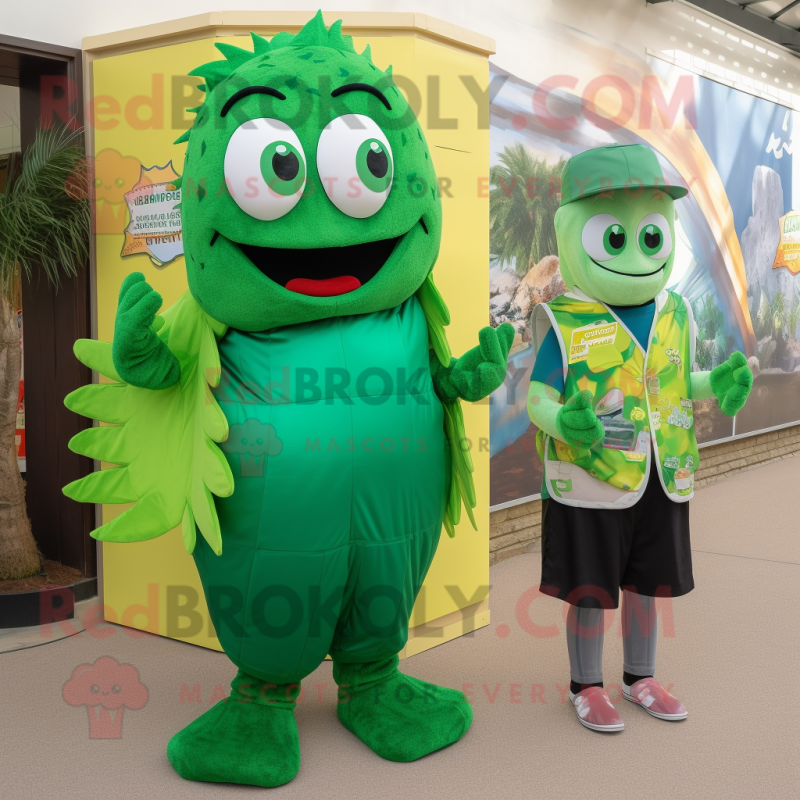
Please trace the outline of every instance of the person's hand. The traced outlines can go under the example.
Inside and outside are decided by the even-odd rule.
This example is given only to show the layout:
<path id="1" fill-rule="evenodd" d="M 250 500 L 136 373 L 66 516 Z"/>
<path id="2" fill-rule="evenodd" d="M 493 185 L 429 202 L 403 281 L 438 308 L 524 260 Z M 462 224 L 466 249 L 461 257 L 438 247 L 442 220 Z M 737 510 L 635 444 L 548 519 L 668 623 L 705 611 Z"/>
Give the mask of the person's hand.
<path id="1" fill-rule="evenodd" d="M 126 277 L 121 286 L 112 347 L 112 356 L 115 369 L 123 380 L 133 386 L 150 389 L 166 389 L 180 380 L 180 366 L 177 359 L 157 334 L 163 323 L 163 318 L 155 316 L 162 304 L 162 298 L 146 281 L 143 274 L 136 272 Z"/>
<path id="2" fill-rule="evenodd" d="M 590 449 L 605 438 L 605 432 L 602 424 L 595 414 L 592 403 L 592 394 L 587 389 L 569 398 L 559 411 L 556 417 L 556 424 L 563 440 L 567 444 L 574 447 L 584 449 Z"/>
<path id="3" fill-rule="evenodd" d="M 748 365 L 747 360 L 743 353 L 736 351 L 731 354 L 728 360 L 711 371 L 710 376 L 710 385 L 719 402 L 720 411 L 729 416 L 734 416 L 743 408 L 752 388 L 753 380 L 753 375 Z"/>

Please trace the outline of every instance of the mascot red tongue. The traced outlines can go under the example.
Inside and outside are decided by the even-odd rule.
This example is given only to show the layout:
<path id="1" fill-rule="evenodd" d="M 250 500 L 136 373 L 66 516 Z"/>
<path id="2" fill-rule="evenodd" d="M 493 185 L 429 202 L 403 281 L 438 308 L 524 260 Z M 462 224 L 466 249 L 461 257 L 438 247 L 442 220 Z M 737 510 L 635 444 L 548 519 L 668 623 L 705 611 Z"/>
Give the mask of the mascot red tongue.
<path id="1" fill-rule="evenodd" d="M 361 286 L 361 282 L 355 276 L 339 276 L 332 278 L 319 280 L 304 278 L 294 278 L 287 282 L 286 289 L 299 294 L 318 297 L 327 297 L 340 295 L 353 291 Z"/>

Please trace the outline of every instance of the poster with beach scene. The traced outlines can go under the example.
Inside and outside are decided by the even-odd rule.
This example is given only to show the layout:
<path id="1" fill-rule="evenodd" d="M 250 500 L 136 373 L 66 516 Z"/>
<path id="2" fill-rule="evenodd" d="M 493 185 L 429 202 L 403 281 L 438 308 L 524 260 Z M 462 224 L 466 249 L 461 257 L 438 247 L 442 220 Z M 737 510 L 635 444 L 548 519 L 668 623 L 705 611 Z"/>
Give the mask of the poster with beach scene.
<path id="1" fill-rule="evenodd" d="M 491 106 L 489 309 L 492 326 L 509 321 L 516 329 L 506 381 L 491 398 L 491 507 L 496 509 L 533 499 L 540 494 L 542 473 L 535 446 L 536 429 L 527 416 L 526 399 L 534 357 L 529 320 L 533 306 L 566 291 L 561 278 L 553 219 L 559 204 L 560 175 L 564 162 L 577 152 L 604 145 L 642 143 L 655 149 L 668 183 L 684 183 L 691 193 L 676 203 L 676 256 L 669 287 L 691 302 L 699 334 L 693 370 L 711 370 L 737 349 L 745 353 L 756 378 L 750 401 L 735 419 L 722 416 L 715 401 L 695 402 L 696 435 L 701 445 L 771 429 L 800 421 L 800 213 L 798 180 L 792 180 L 795 112 L 776 95 L 774 101 L 685 69 L 675 57 L 668 60 L 622 52 L 612 53 L 588 35 L 569 30 L 562 35 L 581 38 L 572 45 L 596 50 L 596 74 L 617 79 L 623 108 L 627 94 L 634 105 L 651 102 L 654 86 L 662 98 L 680 99 L 680 110 L 668 120 L 656 101 L 649 125 L 644 114 L 630 114 L 623 125 L 618 107 L 606 109 L 597 97 L 589 106 L 584 98 L 554 87 L 531 84 L 493 64 L 492 78 L 499 87 Z"/>

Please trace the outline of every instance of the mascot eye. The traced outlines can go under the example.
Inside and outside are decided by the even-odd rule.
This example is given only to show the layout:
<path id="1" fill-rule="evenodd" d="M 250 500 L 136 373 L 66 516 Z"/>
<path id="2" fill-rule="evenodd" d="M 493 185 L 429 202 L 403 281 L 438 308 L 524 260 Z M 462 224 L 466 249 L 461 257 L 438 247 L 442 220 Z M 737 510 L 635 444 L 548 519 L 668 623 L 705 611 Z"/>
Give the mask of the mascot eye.
<path id="1" fill-rule="evenodd" d="M 653 213 L 646 216 L 639 224 L 637 237 L 639 246 L 643 253 L 653 259 L 666 259 L 672 251 L 672 239 L 668 222 L 661 213 Z"/>
<path id="2" fill-rule="evenodd" d="M 288 213 L 300 200 L 306 183 L 307 169 L 303 148 L 295 132 L 285 122 L 268 118 L 259 118 L 245 122 L 236 129 L 228 142 L 224 162 L 225 179 L 234 201 L 245 213 L 259 220 L 274 220 Z"/>
<path id="3" fill-rule="evenodd" d="M 598 214 L 588 220 L 584 226 L 582 234 L 582 243 L 585 251 L 593 259 L 597 261 L 607 261 L 619 255 L 625 248 L 627 241 L 627 236 L 624 228 L 617 218 L 609 214 Z"/>
<path id="4" fill-rule="evenodd" d="M 393 168 L 392 152 L 388 142 L 380 127 L 371 118 L 357 114 L 348 114 L 336 118 L 324 128 L 320 137 L 317 153 L 317 163 L 319 174 L 329 198 L 344 213 L 353 218 L 364 218 L 374 215 L 384 204 L 392 186 Z"/>

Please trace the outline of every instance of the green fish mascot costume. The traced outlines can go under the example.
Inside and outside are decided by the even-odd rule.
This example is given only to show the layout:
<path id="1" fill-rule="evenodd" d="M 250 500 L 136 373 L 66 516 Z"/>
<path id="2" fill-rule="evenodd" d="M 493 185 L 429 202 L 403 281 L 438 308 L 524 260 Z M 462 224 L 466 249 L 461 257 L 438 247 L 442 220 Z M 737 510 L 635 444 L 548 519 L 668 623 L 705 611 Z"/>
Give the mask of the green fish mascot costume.
<path id="1" fill-rule="evenodd" d="M 657 597 L 678 597 L 693 590 L 688 507 L 699 459 L 693 419 L 693 400 L 717 398 L 722 412 L 733 417 L 744 405 L 754 380 L 744 355 L 738 351 L 710 372 L 694 372 L 696 332 L 690 304 L 676 293 L 667 291 L 675 257 L 674 201 L 688 193 L 684 187 L 666 185 L 655 152 L 642 144 L 596 148 L 572 157 L 563 169 L 561 202 L 555 218 L 561 273 L 569 292 L 534 308 L 531 325 L 536 356 L 528 398 L 529 416 L 540 430 L 536 442 L 544 465 L 541 592 L 568 602 L 567 641 L 571 672 L 570 697 L 580 722 L 589 729 L 605 732 L 623 730 L 624 724 L 602 685 L 603 609 L 618 607 L 622 587 L 623 696 L 658 719 L 675 721 L 687 718 L 686 708 L 655 679 Z"/>
<path id="2" fill-rule="evenodd" d="M 475 497 L 460 400 L 479 401 L 502 384 L 514 328 L 481 329 L 478 346 L 457 359 L 451 356 L 444 330 L 450 314 L 431 277 L 441 239 L 442 211 L 431 154 L 412 111 L 390 76 L 373 65 L 368 48 L 359 55 L 337 21 L 328 30 L 319 13 L 299 33 L 253 38 L 254 51 L 216 43 L 225 58 L 196 68 L 206 96 L 189 131 L 177 141 L 188 142 L 180 203 L 189 291 L 160 315 L 161 298 L 138 273 L 127 276 L 121 288 L 112 344 L 81 339 L 75 346 L 77 357 L 112 382 L 80 388 L 65 399 L 69 409 L 109 424 L 88 429 L 71 440 L 73 451 L 114 464 L 64 488 L 67 496 L 83 502 L 135 504 L 92 534 L 105 542 L 150 540 L 180 526 L 186 548 L 194 557 L 220 644 L 238 669 L 229 696 L 170 739 L 167 757 L 185 779 L 276 786 L 294 779 L 301 763 L 294 709 L 302 681 L 330 654 L 339 691 L 338 716 L 344 727 L 386 760 L 409 762 L 458 741 L 471 724 L 471 707 L 462 692 L 425 683 L 398 671 L 398 654 L 406 643 L 410 611 L 434 556 L 442 527 L 452 536 L 463 506 L 471 520 Z"/>

